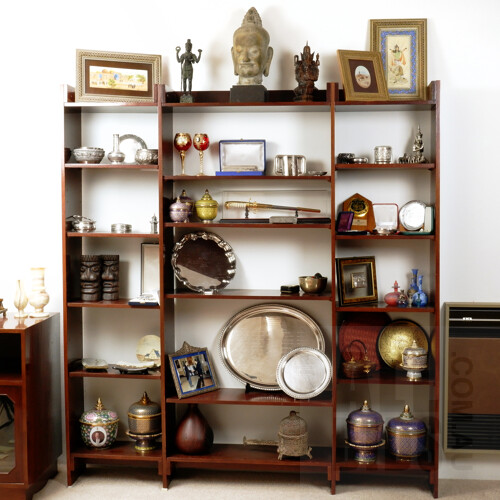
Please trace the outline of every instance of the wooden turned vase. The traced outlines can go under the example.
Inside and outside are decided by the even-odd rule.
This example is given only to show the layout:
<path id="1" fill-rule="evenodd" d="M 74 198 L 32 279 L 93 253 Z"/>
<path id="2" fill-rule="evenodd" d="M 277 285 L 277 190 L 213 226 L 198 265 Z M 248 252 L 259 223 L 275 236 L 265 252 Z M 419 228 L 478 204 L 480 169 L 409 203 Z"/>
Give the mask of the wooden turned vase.
<path id="1" fill-rule="evenodd" d="M 205 454 L 209 452 L 213 443 L 214 436 L 212 430 L 207 421 L 198 408 L 197 404 L 189 404 L 186 412 L 182 418 L 179 424 L 176 432 L 175 441 L 176 446 L 179 452 L 187 454 Z"/>

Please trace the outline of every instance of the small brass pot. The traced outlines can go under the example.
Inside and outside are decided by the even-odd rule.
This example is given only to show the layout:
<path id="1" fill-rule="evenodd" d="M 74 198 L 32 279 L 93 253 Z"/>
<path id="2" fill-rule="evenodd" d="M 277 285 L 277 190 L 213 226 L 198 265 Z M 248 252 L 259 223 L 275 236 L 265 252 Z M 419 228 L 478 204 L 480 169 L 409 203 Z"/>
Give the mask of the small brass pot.
<path id="1" fill-rule="evenodd" d="M 150 400 L 145 391 L 142 398 L 130 406 L 128 412 L 128 419 L 129 429 L 127 433 L 130 437 L 136 441 L 135 449 L 142 452 L 152 450 L 156 448 L 155 439 L 161 435 L 161 408 L 159 404 Z"/>
<path id="2" fill-rule="evenodd" d="M 218 209 L 218 202 L 212 198 L 209 192 L 206 188 L 205 193 L 201 199 L 195 202 L 196 214 L 200 220 L 204 223 L 209 223 L 216 218 Z"/>

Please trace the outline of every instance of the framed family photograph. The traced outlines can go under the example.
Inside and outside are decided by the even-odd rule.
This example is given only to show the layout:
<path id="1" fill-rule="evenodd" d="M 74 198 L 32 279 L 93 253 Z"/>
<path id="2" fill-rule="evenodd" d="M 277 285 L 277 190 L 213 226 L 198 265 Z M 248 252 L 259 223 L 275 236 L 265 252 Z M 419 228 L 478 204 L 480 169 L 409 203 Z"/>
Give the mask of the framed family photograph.
<path id="1" fill-rule="evenodd" d="M 75 101 L 131 102 L 155 102 L 155 92 L 154 85 L 160 83 L 161 75 L 161 56 L 157 55 L 126 53 L 96 51 L 77 49 L 77 73 L 76 78 Z"/>
<path id="2" fill-rule="evenodd" d="M 339 306 L 354 305 L 378 302 L 377 282 L 376 278 L 375 257 L 369 256 L 370 257 L 336 258 L 338 292 Z"/>
<path id="3" fill-rule="evenodd" d="M 380 52 L 341 50 L 337 51 L 346 102 L 347 101 L 368 101 L 389 100 L 386 82 L 383 71 L 382 61 Z"/>
<path id="4" fill-rule="evenodd" d="M 218 389 L 217 381 L 212 366 L 207 348 L 195 347 L 191 346 L 185 341 L 182 347 L 174 353 L 169 355 L 170 366 L 172 373 L 177 394 L 179 399 L 186 398 Z"/>
<path id="5" fill-rule="evenodd" d="M 421 100 L 426 99 L 427 79 L 427 64 L 426 60 L 427 46 L 427 19 L 391 19 L 379 20 L 371 19 L 370 24 L 370 49 L 381 53 L 383 68 L 390 98 L 397 99 Z"/>

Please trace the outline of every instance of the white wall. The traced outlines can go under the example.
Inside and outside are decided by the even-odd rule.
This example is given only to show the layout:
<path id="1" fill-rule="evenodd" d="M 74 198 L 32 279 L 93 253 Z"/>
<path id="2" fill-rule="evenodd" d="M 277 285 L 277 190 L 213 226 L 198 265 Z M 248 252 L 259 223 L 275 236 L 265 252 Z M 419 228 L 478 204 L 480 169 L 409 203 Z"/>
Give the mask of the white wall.
<path id="1" fill-rule="evenodd" d="M 353 3 L 337 2 L 267 1 L 244 2 L 240 0 L 173 2 L 148 0 L 111 2 L 90 0 L 83 2 L 49 1 L 10 2 L 1 12 L 0 46 L 2 50 L 2 69 L 0 83 L 2 135 L 0 214 L 2 226 L 0 252 L 0 294 L 9 310 L 13 310 L 14 284 L 19 277 L 29 282 L 29 268 L 38 264 L 47 267 L 46 283 L 51 299 L 48 309 L 61 312 L 61 212 L 60 189 L 61 111 L 60 83 L 75 84 L 75 49 L 86 49 L 161 54 L 163 58 L 163 82 L 179 90 L 179 66 L 175 59 L 175 47 L 191 37 L 194 51 L 203 48 L 202 60 L 194 69 L 193 90 L 225 90 L 235 82 L 230 56 L 233 32 L 250 6 L 255 6 L 261 15 L 275 52 L 270 75 L 264 82 L 268 89 L 294 88 L 293 55 L 299 53 L 307 41 L 321 57 L 319 88 L 324 88 L 327 81 L 340 81 L 336 49 L 368 50 L 369 19 L 428 18 L 428 80 L 442 80 L 441 134 L 442 278 L 441 298 L 443 302 L 462 301 L 500 302 L 499 272 L 494 263 L 500 240 L 498 229 L 496 203 L 500 172 L 497 156 L 499 101 L 497 94 L 500 71 L 494 51 L 499 40 L 498 29 L 500 6 L 496 0 L 478 0 L 472 5 L 464 0 L 421 0 L 417 3 L 359 0 Z M 497 478 L 500 457 L 486 456 L 482 457 L 443 457 L 441 477 Z"/>

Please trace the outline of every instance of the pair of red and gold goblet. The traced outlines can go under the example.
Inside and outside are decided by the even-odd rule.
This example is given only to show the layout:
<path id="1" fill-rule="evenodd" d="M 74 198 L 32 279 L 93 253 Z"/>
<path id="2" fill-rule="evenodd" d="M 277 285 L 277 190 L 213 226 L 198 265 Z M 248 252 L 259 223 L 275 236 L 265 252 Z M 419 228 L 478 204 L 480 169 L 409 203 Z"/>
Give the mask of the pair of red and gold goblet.
<path id="1" fill-rule="evenodd" d="M 207 150 L 210 144 L 208 134 L 200 133 L 195 134 L 192 141 L 189 133 L 180 132 L 175 134 L 174 143 L 176 150 L 180 153 L 181 163 L 181 175 L 185 175 L 185 159 L 186 151 L 193 145 L 196 150 L 198 150 L 200 158 L 200 170 L 197 176 L 205 175 L 203 171 L 203 155 L 205 150 Z"/>

